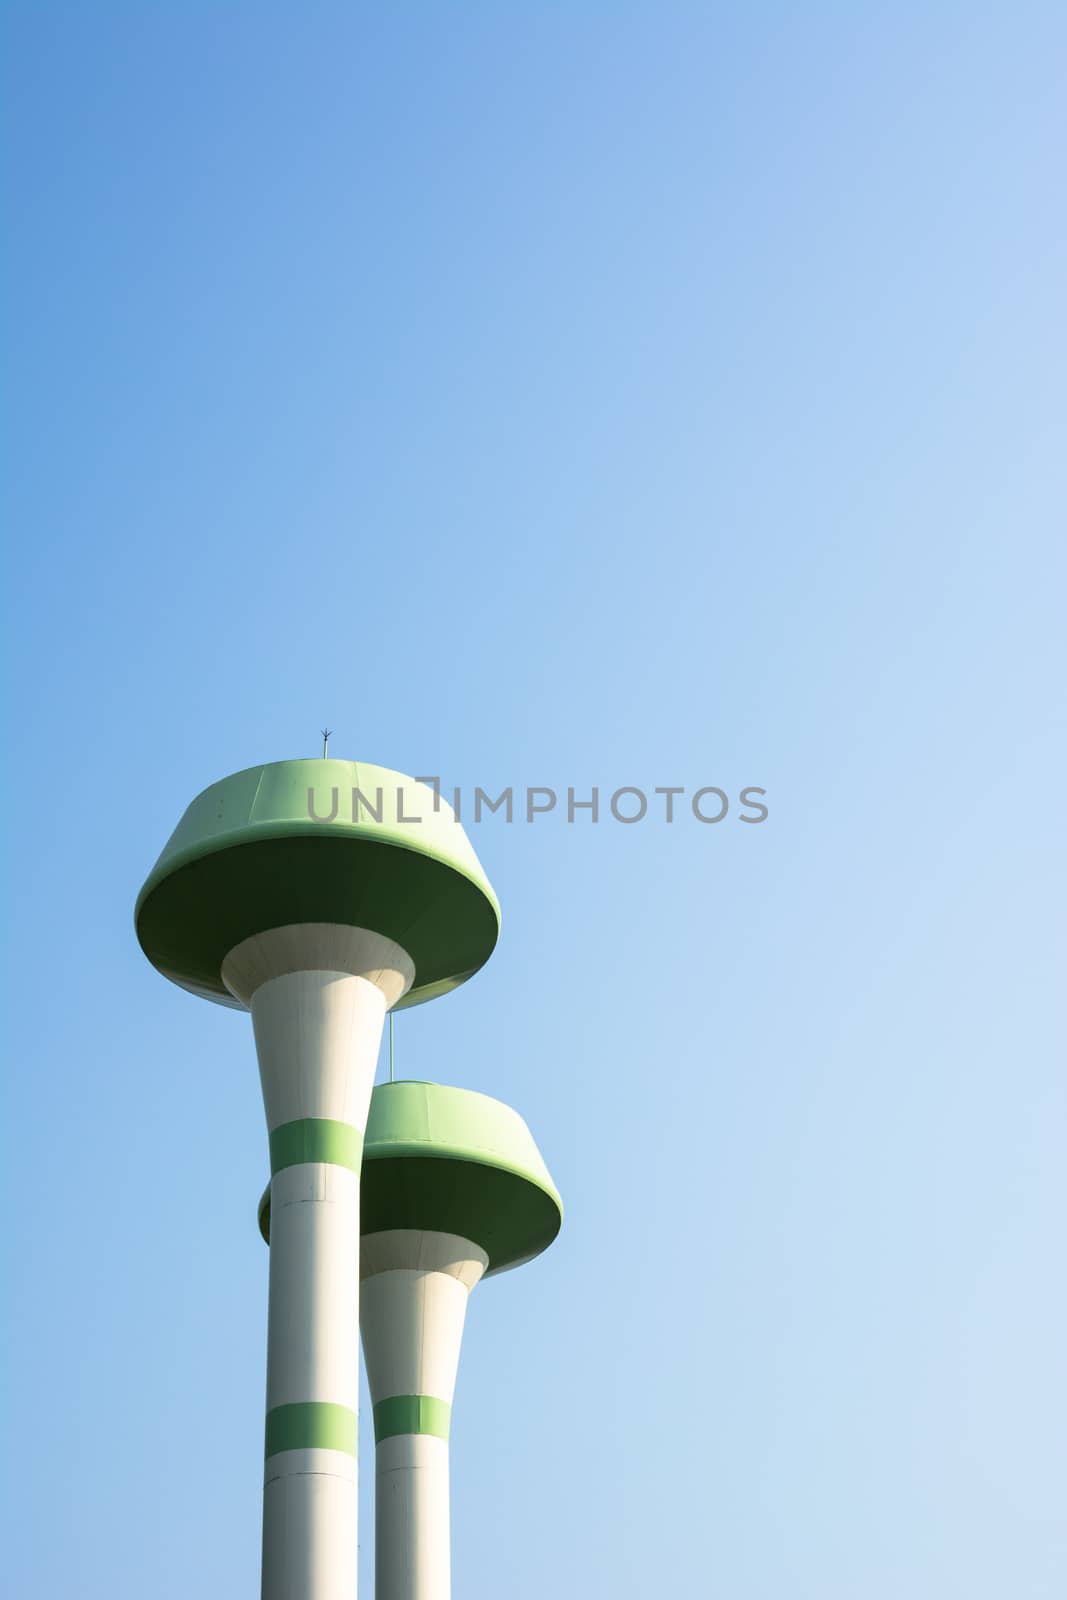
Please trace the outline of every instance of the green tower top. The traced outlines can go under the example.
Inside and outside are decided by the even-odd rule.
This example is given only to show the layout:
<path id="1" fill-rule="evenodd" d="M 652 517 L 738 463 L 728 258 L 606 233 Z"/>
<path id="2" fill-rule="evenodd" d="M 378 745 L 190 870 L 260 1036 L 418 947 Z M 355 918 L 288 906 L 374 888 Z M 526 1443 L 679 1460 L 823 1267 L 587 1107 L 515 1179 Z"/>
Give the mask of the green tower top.
<path id="1" fill-rule="evenodd" d="M 361 1231 L 364 1236 L 393 1229 L 432 1230 L 460 1235 L 482 1246 L 489 1258 L 487 1276 L 530 1260 L 552 1244 L 562 1223 L 562 1202 L 527 1125 L 520 1114 L 495 1098 L 473 1091 L 425 1082 L 405 1080 L 379 1085 L 373 1091 L 364 1144 L 361 1183 Z M 259 1225 L 265 1239 L 270 1242 L 270 1188 L 259 1202 Z"/>
<path id="2" fill-rule="evenodd" d="M 334 923 L 369 929 L 402 945 L 415 965 L 415 980 L 397 1009 L 425 1001 L 453 989 L 475 973 L 491 955 L 499 933 L 499 904 L 468 838 L 447 803 L 428 786 L 389 769 L 331 758 L 275 762 L 247 769 L 211 785 L 191 802 L 140 891 L 134 915 L 138 937 L 145 954 L 161 973 L 184 988 L 224 1005 L 240 1006 L 222 982 L 221 967 L 228 952 L 250 936 L 294 923 Z"/>

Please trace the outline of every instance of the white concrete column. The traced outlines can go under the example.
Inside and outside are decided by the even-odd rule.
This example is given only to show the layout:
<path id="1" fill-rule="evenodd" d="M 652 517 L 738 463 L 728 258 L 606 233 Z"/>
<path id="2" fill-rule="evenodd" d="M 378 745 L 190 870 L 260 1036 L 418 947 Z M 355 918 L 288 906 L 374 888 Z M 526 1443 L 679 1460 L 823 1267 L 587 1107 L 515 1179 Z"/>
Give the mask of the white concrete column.
<path id="1" fill-rule="evenodd" d="M 355 1600 L 357 1584 L 357 1495 L 360 1176 L 362 1145 L 385 1013 L 410 986 L 414 969 L 405 951 L 377 934 L 333 925 L 305 924 L 257 935 L 230 951 L 223 968 L 224 981 L 252 1012 L 271 1153 L 271 1210 L 262 1586 L 263 1600 Z"/>
<path id="2" fill-rule="evenodd" d="M 448 1432 L 468 1297 L 489 1264 L 485 1252 L 470 1240 L 438 1231 L 393 1230 L 364 1237 L 361 1256 L 362 1295 L 361 1323 L 366 1370 L 374 1408 L 376 1447 L 376 1600 L 448 1600 L 451 1595 Z"/>

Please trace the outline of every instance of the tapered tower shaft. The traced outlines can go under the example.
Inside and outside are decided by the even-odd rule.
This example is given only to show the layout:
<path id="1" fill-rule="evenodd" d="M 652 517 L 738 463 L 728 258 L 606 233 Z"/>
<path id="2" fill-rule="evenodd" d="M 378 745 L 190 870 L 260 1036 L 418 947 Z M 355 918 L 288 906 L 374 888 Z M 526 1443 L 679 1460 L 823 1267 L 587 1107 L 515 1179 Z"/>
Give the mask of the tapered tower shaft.
<path id="1" fill-rule="evenodd" d="M 262 1600 L 351 1600 L 356 1591 L 357 1531 L 358 1364 L 353 1336 L 359 1320 L 360 1172 L 364 1131 L 386 1009 L 408 988 L 413 971 L 408 955 L 390 940 L 364 930 L 326 925 L 297 925 L 255 936 L 232 951 L 223 964 L 223 980 L 252 1013 L 270 1145 L 273 1231 L 270 1256 L 262 1581 Z"/>
<path id="2" fill-rule="evenodd" d="M 365 1362 L 374 1411 L 376 1451 L 376 1600 L 449 1600 L 451 1592 L 449 1478 L 450 1419 L 468 1297 L 488 1265 L 487 1253 L 471 1240 L 439 1231 L 400 1229 L 369 1235 L 363 1239 L 361 1325 Z"/>

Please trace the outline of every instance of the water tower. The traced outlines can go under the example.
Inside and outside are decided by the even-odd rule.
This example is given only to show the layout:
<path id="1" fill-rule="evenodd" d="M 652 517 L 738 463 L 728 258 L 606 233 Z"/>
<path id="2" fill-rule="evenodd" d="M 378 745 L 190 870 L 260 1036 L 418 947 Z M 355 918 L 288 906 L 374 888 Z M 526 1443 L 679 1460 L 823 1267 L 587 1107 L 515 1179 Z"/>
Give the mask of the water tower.
<path id="1" fill-rule="evenodd" d="M 474 974 L 493 953 L 500 908 L 470 844 L 446 803 L 409 777 L 361 763 L 322 759 L 272 763 L 238 772 L 206 790 L 189 805 L 136 901 L 136 928 L 144 952 L 162 974 L 196 995 L 252 1013 L 269 1139 L 272 1230 L 270 1249 L 262 1593 L 265 1600 L 351 1600 L 356 1592 L 360 1178 L 364 1134 L 385 1012 L 442 995 Z"/>
<path id="2" fill-rule="evenodd" d="M 431 1083 L 402 1081 L 377 1086 L 371 1101 L 362 1172 L 361 1311 L 363 1347 L 373 1408 L 376 1449 L 376 1600 L 450 1600 L 449 1438 L 453 1398 L 469 1292 L 482 1279 L 530 1260 L 552 1243 L 561 1225 L 562 1203 L 528 1128 L 519 1113 L 487 1095 Z M 271 1240 L 272 1196 L 268 1188 L 260 1204 L 260 1231 Z"/>

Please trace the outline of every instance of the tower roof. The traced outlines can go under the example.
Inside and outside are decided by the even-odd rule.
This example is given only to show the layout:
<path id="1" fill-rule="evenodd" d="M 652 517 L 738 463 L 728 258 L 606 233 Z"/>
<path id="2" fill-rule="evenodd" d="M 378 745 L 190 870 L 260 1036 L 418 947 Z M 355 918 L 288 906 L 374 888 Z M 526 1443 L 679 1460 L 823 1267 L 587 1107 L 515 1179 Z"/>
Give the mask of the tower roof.
<path id="1" fill-rule="evenodd" d="M 392 770 L 340 759 L 280 761 L 237 772 L 206 789 L 189 805 L 142 888 L 134 914 L 138 938 L 152 965 L 177 984 L 221 1004 L 239 1005 L 221 980 L 222 963 L 229 950 L 256 933 L 296 923 L 337 923 L 383 933 L 404 948 L 415 965 L 415 980 L 399 1007 L 413 1005 L 453 989 L 475 973 L 491 955 L 499 932 L 499 905 L 468 838 L 447 803 L 429 787 Z"/>
<path id="2" fill-rule="evenodd" d="M 489 1256 L 487 1275 L 521 1264 L 542 1252 L 555 1238 L 562 1223 L 562 1202 L 527 1125 L 519 1113 L 498 1100 L 474 1091 L 425 1082 L 405 1080 L 377 1086 L 373 1092 L 364 1144 L 361 1183 L 361 1231 L 363 1235 L 404 1228 L 450 1232 L 475 1241 Z M 270 1187 L 260 1201 L 259 1220 L 263 1237 L 269 1241 Z"/>

